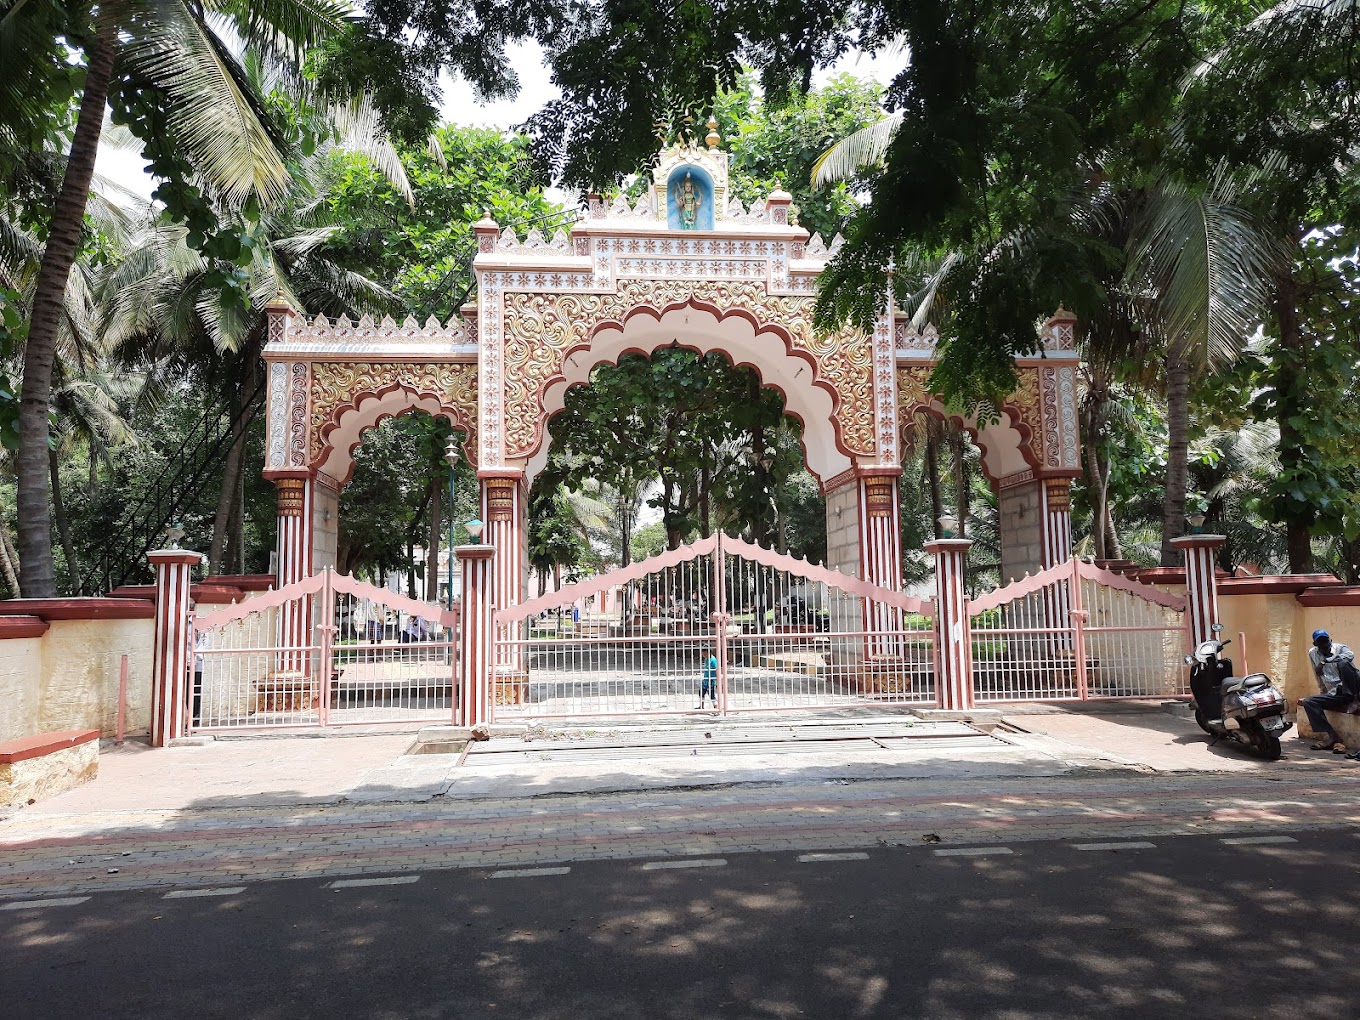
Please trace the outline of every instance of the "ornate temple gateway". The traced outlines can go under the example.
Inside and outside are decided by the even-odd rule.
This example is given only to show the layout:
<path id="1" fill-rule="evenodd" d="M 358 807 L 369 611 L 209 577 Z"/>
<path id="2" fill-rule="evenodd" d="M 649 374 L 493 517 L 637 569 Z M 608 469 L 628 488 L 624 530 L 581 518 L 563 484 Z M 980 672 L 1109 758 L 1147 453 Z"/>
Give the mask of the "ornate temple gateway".
<path id="1" fill-rule="evenodd" d="M 1068 485 L 1079 469 L 1073 320 L 1061 311 L 1041 327 L 1039 353 L 1018 363 L 1019 386 L 992 423 L 955 420 L 973 434 L 1000 502 L 1004 586 L 974 599 L 962 584 L 969 539 L 947 536 L 926 546 L 936 565 L 933 600 L 902 592 L 898 484 L 901 453 L 914 415 L 947 413 L 927 387 L 937 340 L 893 309 L 886 279 L 881 313 L 871 334 L 847 327 L 821 336 L 812 327 L 817 279 L 836 249 L 790 222 L 790 195 L 777 190 L 748 210 L 729 196 L 726 158 L 712 132 L 705 147 L 664 152 L 645 196 L 635 205 L 594 201 L 568 234 L 515 236 L 487 218 L 475 224 L 477 300 L 448 324 L 307 320 L 281 299 L 269 307 L 267 475 L 278 488 L 278 590 L 191 618 L 188 572 L 197 555 L 168 549 L 158 556 L 156 743 L 193 730 L 448 720 L 467 727 L 495 721 L 897 705 L 965 709 L 977 702 L 1172 695 L 1183 691 L 1182 653 L 1216 615 L 1211 550 L 1201 542 L 1188 614 L 1185 600 L 1072 558 Z M 526 598 L 528 488 L 549 457 L 547 423 L 596 366 L 674 344 L 751 366 L 801 422 L 805 461 L 827 497 L 828 564 L 810 564 L 721 533 L 535 598 Z M 335 572 L 339 502 L 365 429 L 416 408 L 446 419 L 467 435 L 466 453 L 478 471 L 485 542 L 454 549 L 461 572 L 460 604 L 435 607 Z"/>
<path id="2" fill-rule="evenodd" d="M 947 413 L 927 387 L 937 337 L 932 327 L 918 334 L 885 294 L 883 312 L 871 336 L 849 326 L 821 336 L 811 326 L 818 276 L 841 242 L 825 242 L 790 222 L 790 194 L 777 190 L 748 209 L 729 195 L 726 157 L 712 131 L 705 147 L 676 147 L 662 154 L 649 190 L 635 206 L 591 198 L 587 214 L 569 232 L 520 239 L 487 218 L 477 222 L 476 301 L 450 323 L 307 319 L 281 299 L 269 306 L 267 475 L 278 487 L 278 581 L 291 583 L 335 562 L 339 493 L 350 477 L 363 432 L 385 418 L 417 409 L 446 418 L 468 435 L 466 454 L 478 468 L 487 543 L 495 548 L 495 606 L 521 604 L 526 581 L 527 489 L 546 461 L 550 439 L 546 426 L 570 387 L 588 382 L 592 369 L 630 352 L 648 353 L 667 344 L 723 353 L 735 364 L 752 366 L 802 424 L 806 463 L 827 497 L 828 566 L 889 590 L 901 587 L 897 482 L 906 427 L 917 413 Z M 998 421 L 983 425 L 956 417 L 982 448 L 984 469 L 1000 496 L 1004 575 L 1014 577 L 1060 563 L 1071 553 L 1068 481 L 1079 472 L 1073 319 L 1061 311 L 1041 327 L 1039 355 L 1016 363 L 1020 384 Z"/>

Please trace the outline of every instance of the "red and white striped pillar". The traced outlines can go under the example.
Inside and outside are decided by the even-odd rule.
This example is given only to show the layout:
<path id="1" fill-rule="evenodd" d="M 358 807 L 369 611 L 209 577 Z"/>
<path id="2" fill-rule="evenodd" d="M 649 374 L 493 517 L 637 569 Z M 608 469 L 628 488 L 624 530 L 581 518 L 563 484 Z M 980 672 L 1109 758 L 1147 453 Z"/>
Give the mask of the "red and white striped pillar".
<path id="1" fill-rule="evenodd" d="M 936 625 L 936 696 L 940 709 L 967 710 L 973 707 L 972 665 L 964 579 L 967 552 L 973 541 L 966 539 L 942 539 L 926 543 L 925 549 L 935 557 L 936 599 L 935 619 Z"/>
<path id="2" fill-rule="evenodd" d="M 1072 533 L 1070 501 L 1070 478 L 1047 478 L 1042 481 L 1043 557 L 1043 567 L 1048 568 L 1065 562 L 1072 557 Z"/>
<path id="3" fill-rule="evenodd" d="M 1218 549 L 1225 543 L 1227 537 L 1220 535 L 1197 534 L 1173 538 L 1170 543 L 1181 550 L 1185 560 L 1187 607 L 1189 615 L 1189 635 L 1191 652 L 1200 643 L 1212 637 L 1211 625 L 1220 622 L 1217 592 L 1215 557 Z"/>
<path id="4" fill-rule="evenodd" d="M 519 604 L 523 599 L 523 589 L 527 566 L 527 513 L 522 471 L 493 469 L 480 472 L 484 542 L 497 550 L 493 575 L 492 606 L 497 609 Z M 499 650 L 498 665 L 516 670 L 522 658 L 522 646 L 514 642 Z"/>
<path id="5" fill-rule="evenodd" d="M 862 477 L 859 481 L 859 496 L 861 577 L 872 585 L 900 592 L 902 585 L 899 506 L 897 479 L 899 470 Z M 872 635 L 866 645 L 868 655 L 891 655 L 899 652 L 897 633 L 901 631 L 901 611 L 876 600 L 866 600 L 866 629 Z"/>
<path id="6" fill-rule="evenodd" d="M 273 478 L 277 491 L 277 512 L 276 562 L 277 586 L 281 588 L 310 575 L 312 542 L 312 481 L 306 474 L 278 476 Z"/>
<path id="7" fill-rule="evenodd" d="M 456 547 L 454 551 L 460 563 L 462 586 L 459 657 L 459 714 L 461 725 L 470 727 L 490 722 L 490 684 L 495 668 L 493 660 L 493 608 L 492 600 L 496 548 L 485 544 Z"/>
<path id="8" fill-rule="evenodd" d="M 310 576 L 313 536 L 313 486 L 311 478 L 304 474 L 273 478 L 277 489 L 277 579 L 279 589 Z M 280 608 L 279 627 L 279 644 L 284 649 L 301 649 L 309 645 L 310 599 L 286 601 Z M 302 652 L 285 651 L 280 655 L 279 668 L 285 670 L 306 669 L 308 657 Z"/>
<path id="9" fill-rule="evenodd" d="M 161 748 L 185 733 L 190 662 L 189 631 L 191 569 L 204 560 L 199 552 L 177 549 L 148 551 L 147 556 L 156 572 L 156 595 L 153 652 L 150 745 Z"/>

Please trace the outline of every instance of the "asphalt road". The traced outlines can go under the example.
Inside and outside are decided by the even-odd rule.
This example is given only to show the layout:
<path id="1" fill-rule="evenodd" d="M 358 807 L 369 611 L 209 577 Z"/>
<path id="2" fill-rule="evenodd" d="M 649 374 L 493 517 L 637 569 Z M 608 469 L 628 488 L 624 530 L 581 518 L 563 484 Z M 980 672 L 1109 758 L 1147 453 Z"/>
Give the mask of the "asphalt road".
<path id="1" fill-rule="evenodd" d="M 729 855 L 723 864 L 649 870 L 640 860 L 573 863 L 565 873 L 494 878 L 488 869 L 411 873 L 394 885 L 333 887 L 329 879 L 256 883 L 225 895 L 168 898 L 164 890 L 98 894 L 79 903 L 0 911 L 0 1015 L 12 1020 L 53 1017 L 456 1018 L 908 1018 L 1036 1020 L 1043 1018 L 1353 1017 L 1360 1002 L 1356 947 L 1360 945 L 1360 840 L 1353 831 L 1295 832 L 1293 841 L 1228 845 L 1216 836 L 1147 837 L 1154 847 L 1080 850 L 1072 843 L 1027 842 L 979 855 L 938 856 L 932 846 L 871 848 L 861 857 L 799 861 L 799 853 Z"/>

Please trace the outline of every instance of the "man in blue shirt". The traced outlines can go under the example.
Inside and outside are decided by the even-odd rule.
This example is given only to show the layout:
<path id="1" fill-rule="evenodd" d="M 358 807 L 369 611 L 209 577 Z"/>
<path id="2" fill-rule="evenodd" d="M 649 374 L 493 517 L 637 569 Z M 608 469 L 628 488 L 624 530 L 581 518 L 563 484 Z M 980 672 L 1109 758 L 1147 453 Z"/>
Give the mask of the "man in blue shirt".
<path id="1" fill-rule="evenodd" d="M 1319 688 L 1319 694 L 1301 699 L 1310 727 L 1319 739 L 1311 747 L 1320 750 L 1346 750 L 1327 718 L 1324 710 L 1345 711 L 1360 694 L 1360 689 L 1356 685 L 1357 677 L 1354 665 L 1354 652 L 1345 645 L 1333 642 L 1326 630 L 1315 630 L 1312 635 L 1314 647 L 1308 653 Z"/>

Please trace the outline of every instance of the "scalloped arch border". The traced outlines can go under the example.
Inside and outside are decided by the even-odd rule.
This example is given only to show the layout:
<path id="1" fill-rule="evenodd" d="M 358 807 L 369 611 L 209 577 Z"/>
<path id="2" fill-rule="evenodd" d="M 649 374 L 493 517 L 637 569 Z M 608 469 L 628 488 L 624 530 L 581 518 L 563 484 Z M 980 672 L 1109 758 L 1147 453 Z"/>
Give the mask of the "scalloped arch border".
<path id="1" fill-rule="evenodd" d="M 720 341 L 706 347 L 693 338 L 721 327 L 728 319 L 739 319 L 750 325 L 752 342 L 759 346 L 763 337 L 773 336 L 782 344 L 784 359 L 800 361 L 809 369 L 809 387 L 819 390 L 830 400 L 830 411 L 825 420 L 835 450 L 852 464 L 874 457 L 874 451 L 856 451 L 845 444 L 838 416 L 844 401 L 838 388 L 822 374 L 816 354 L 796 348 L 792 335 L 783 326 L 763 321 L 749 309 L 740 306 L 723 308 L 701 297 L 693 296 L 659 305 L 642 303 L 633 306 L 620 318 L 603 318 L 591 327 L 586 340 L 562 349 L 557 368 L 543 381 L 536 396 L 540 419 L 535 423 L 532 444 L 518 450 L 507 451 L 508 456 L 534 460 L 543 452 L 548 423 L 557 411 L 547 411 L 549 395 L 564 386 L 563 395 L 572 388 L 587 385 L 589 372 L 602 364 L 616 365 L 625 354 L 648 356 L 668 343 L 662 339 L 647 347 L 627 342 L 628 324 L 642 315 L 659 327 L 667 315 L 692 309 L 712 317 L 710 327 L 696 326 L 685 340 L 678 337 L 669 342 L 699 353 L 721 352 L 734 367 L 746 367 L 754 371 L 762 387 L 776 390 L 784 401 L 785 412 L 801 423 L 804 463 L 808 463 L 808 427 L 819 424 L 791 407 L 787 386 L 768 379 L 761 363 L 742 356 Z M 601 334 L 612 331 L 620 334 L 626 345 L 614 355 L 594 353 Z M 569 379 L 564 368 L 583 352 L 590 359 L 584 367 L 587 379 Z M 809 464 L 807 468 L 824 482 L 819 473 Z M 830 471 L 828 478 L 840 472 Z"/>

